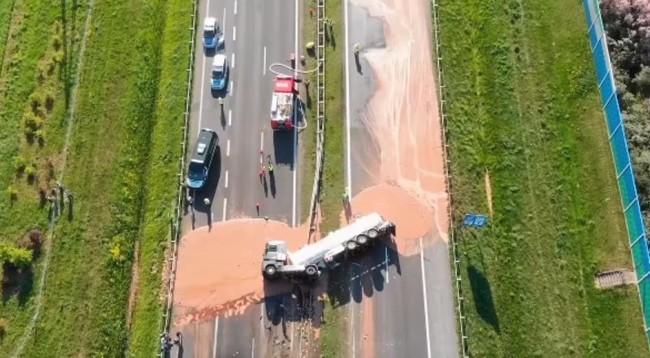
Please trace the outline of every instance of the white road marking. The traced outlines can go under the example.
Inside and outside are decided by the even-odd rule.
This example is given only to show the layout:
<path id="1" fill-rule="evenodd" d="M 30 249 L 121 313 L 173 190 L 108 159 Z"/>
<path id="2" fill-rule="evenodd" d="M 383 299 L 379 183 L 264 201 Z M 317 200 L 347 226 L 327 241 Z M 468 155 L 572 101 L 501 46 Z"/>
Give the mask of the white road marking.
<path id="1" fill-rule="evenodd" d="M 427 298 L 426 279 L 424 265 L 424 255 L 423 250 L 422 239 L 421 237 L 419 241 L 420 249 L 420 258 L 422 278 L 423 292 L 424 307 L 425 321 L 426 339 L 427 343 L 427 357 L 431 358 L 431 352 L 430 331 L 429 324 L 428 305 Z"/>
<path id="2" fill-rule="evenodd" d="M 347 168 L 347 189 L 351 192 L 352 188 L 351 171 L 351 151 L 350 128 L 350 71 L 349 42 L 348 9 L 348 0 L 345 0 L 344 4 L 345 32 L 345 54 L 346 62 L 345 60 L 346 72 L 346 88 L 345 92 L 346 98 L 346 122 L 345 120 L 346 128 L 346 145 L 347 149 L 346 154 Z"/>
<path id="3" fill-rule="evenodd" d="M 260 145 L 260 164 L 263 164 L 263 159 L 264 141 L 264 132 L 261 132 Z"/>
<path id="4" fill-rule="evenodd" d="M 228 158 L 230 155 L 230 141 L 228 138 L 227 142 L 227 146 L 226 155 Z"/>
<path id="5" fill-rule="evenodd" d="M 237 6 L 238 2 L 236 0 L 234 3 L 234 13 L 236 16 L 237 12 Z"/>
<path id="6" fill-rule="evenodd" d="M 236 26 L 233 26 L 233 42 L 236 41 Z"/>
<path id="7" fill-rule="evenodd" d="M 227 209 L 227 198 L 224 198 L 223 204 L 222 221 L 226 221 Z"/>
<path id="8" fill-rule="evenodd" d="M 388 247 L 385 247 L 385 264 L 386 280 L 387 285 L 389 282 L 389 275 L 388 256 Z M 227 182 L 227 171 L 226 173 L 226 184 Z"/>
<path id="9" fill-rule="evenodd" d="M 267 50 L 265 46 L 263 49 L 263 75 L 266 75 L 266 70 L 267 68 L 266 63 L 267 59 L 266 61 L 267 54 L 266 56 Z"/>
<path id="10" fill-rule="evenodd" d="M 210 222 L 214 222 L 214 212 L 210 211 Z"/>
<path id="11" fill-rule="evenodd" d="M 223 15 L 222 26 L 224 38 L 225 40 L 226 18 L 226 8 L 224 8 L 223 11 Z"/>
<path id="12" fill-rule="evenodd" d="M 294 128 L 293 149 L 293 180 L 292 215 L 292 227 L 296 227 L 296 219 L 297 183 L 297 169 L 298 152 L 297 148 L 298 136 L 297 138 L 298 131 Z M 294 53 L 298 55 L 298 49 L 299 17 L 298 9 L 300 9 L 299 4 L 299 0 L 295 0 L 294 9 L 295 9 L 294 30 Z M 297 116 L 298 108 L 294 108 L 294 121 Z M 294 71 L 294 77 L 297 77 L 297 71 L 296 73 L 297 66 L 295 66 Z"/>
<path id="13" fill-rule="evenodd" d="M 235 68 L 235 53 L 232 53 L 231 58 L 231 68 Z"/>
<path id="14" fill-rule="evenodd" d="M 231 126 L 232 116 L 232 112 L 229 108 L 228 117 L 228 126 Z"/>
<path id="15" fill-rule="evenodd" d="M 214 328 L 213 347 L 213 358 L 216 358 L 217 356 L 217 347 L 218 331 L 218 327 L 219 317 L 216 317 L 215 320 Z"/>
<path id="16" fill-rule="evenodd" d="M 234 92 L 234 83 L 232 80 L 230 83 L 230 86 L 228 90 L 230 96 L 232 96 Z"/>
<path id="17" fill-rule="evenodd" d="M 226 170 L 225 175 L 225 188 L 228 188 L 229 178 L 229 171 Z"/>
<path id="18" fill-rule="evenodd" d="M 251 353 L 251 358 L 254 358 L 255 344 L 255 338 L 252 338 Z"/>

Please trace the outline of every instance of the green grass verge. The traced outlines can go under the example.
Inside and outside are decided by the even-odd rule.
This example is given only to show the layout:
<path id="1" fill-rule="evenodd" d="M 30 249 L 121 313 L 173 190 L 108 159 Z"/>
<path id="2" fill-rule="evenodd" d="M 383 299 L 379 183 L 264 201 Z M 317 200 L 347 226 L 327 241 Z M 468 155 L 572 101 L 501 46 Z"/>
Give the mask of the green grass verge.
<path id="1" fill-rule="evenodd" d="M 303 76 L 310 81 L 309 93 L 305 93 L 303 85 L 301 94 L 302 98 L 305 103 L 305 115 L 308 126 L 302 133 L 300 137 L 301 142 L 300 147 L 301 153 L 300 157 L 302 170 L 301 177 L 301 199 L 300 222 L 303 223 L 309 220 L 310 216 L 310 209 L 316 164 L 316 137 L 317 131 L 316 114 L 317 104 L 316 99 L 317 91 L 316 87 L 317 75 L 315 71 L 314 73 Z M 316 4 L 315 0 L 311 0 L 303 6 L 303 44 L 312 41 L 316 42 L 317 32 L 316 16 L 310 14 L 310 8 L 315 9 Z M 311 56 L 305 56 L 307 62 L 303 69 L 310 70 L 316 68 L 317 64 L 316 58 Z"/>
<path id="2" fill-rule="evenodd" d="M 0 68 L 0 149 L 0 189 L 0 241 L 13 244 L 30 229 L 46 230 L 48 226 L 48 210 L 40 205 L 38 188 L 46 188 L 53 184 L 51 166 L 59 161 L 66 128 L 65 112 L 69 99 L 68 84 L 72 81 L 77 63 L 79 41 L 84 22 L 85 2 L 80 0 L 76 7 L 70 2 L 48 6 L 37 0 L 5 1 L 0 7 L 0 42 L 3 55 Z M 11 352 L 27 327 L 34 312 L 34 283 L 38 281 L 42 273 L 41 262 L 37 261 L 31 272 L 13 281 L 11 290 L 3 287 L 0 318 L 7 322 L 6 332 L 0 341 L 0 352 Z M 24 118 L 31 118 L 38 126 L 38 135 L 42 140 L 40 144 L 37 138 L 31 144 L 25 135 Z M 10 197 L 9 192 L 15 194 L 15 200 Z M 18 161 L 22 169 L 16 170 Z"/>
<path id="3" fill-rule="evenodd" d="M 457 229 L 460 247 L 470 350 L 475 357 L 571 356 L 639 357 L 649 355 L 643 331 L 637 289 L 633 287 L 602 291 L 594 288 L 594 275 L 597 270 L 632 267 L 626 234 L 588 41 L 584 14 L 579 1 L 507 0 L 440 0 L 444 74 L 446 90 L 455 223 L 467 212 L 487 212 L 485 171 L 490 173 L 494 214 L 489 227 L 482 230 Z"/>
<path id="4" fill-rule="evenodd" d="M 164 265 L 164 250 L 170 241 L 170 219 L 173 215 L 178 183 L 179 160 L 181 153 L 183 115 L 187 88 L 187 69 L 190 64 L 190 36 L 192 0 L 169 0 L 167 7 L 166 21 L 163 37 L 161 70 L 156 113 L 157 121 L 153 133 L 148 189 L 142 235 L 140 241 L 138 272 L 137 301 L 134 309 L 130 336 L 130 357 L 144 357 L 149 356 L 158 349 L 158 330 L 162 325 L 162 311 L 164 302 L 160 300 L 161 294 L 161 269 Z"/>
<path id="5" fill-rule="evenodd" d="M 340 214 L 343 210 L 342 203 L 342 195 L 345 191 L 344 162 L 345 110 L 345 84 L 344 69 L 345 49 L 343 45 L 345 36 L 344 27 L 342 2 L 334 1 L 325 1 L 325 13 L 329 19 L 333 21 L 333 41 L 326 47 L 325 88 L 325 115 L 326 119 L 325 128 L 324 163 L 320 208 L 323 221 L 321 225 L 321 230 L 324 235 L 340 227 Z M 325 305 L 325 323 L 321 331 L 321 353 L 323 357 L 339 357 L 341 343 L 346 335 L 345 327 L 342 323 L 344 314 L 344 307 L 338 305 L 334 297 L 330 297 L 331 305 Z M 316 9 L 316 1 L 309 1 L 308 8 Z M 311 26 L 312 39 L 316 37 L 315 24 Z M 312 98 L 316 99 L 315 91 Z M 312 193 L 310 188 L 306 193 Z M 308 13 L 305 18 L 309 19 Z M 315 131 L 313 135 L 315 141 Z"/>
<path id="6" fill-rule="evenodd" d="M 139 298 L 133 314 L 132 353 L 137 356 L 149 356 L 156 350 L 155 336 L 160 326 L 160 270 L 163 250 L 169 238 L 169 213 L 172 209 L 180 150 L 182 117 L 189 49 L 187 45 L 191 2 L 178 0 L 134 1 L 127 2 L 111 0 L 95 3 L 77 98 L 73 136 L 63 183 L 75 193 L 73 219 L 67 219 L 67 208 L 56 229 L 39 324 L 22 356 L 123 356 L 128 336 L 126 317 L 135 243 L 141 238 L 139 276 Z M 61 152 L 66 127 L 65 112 L 73 69 L 72 63 L 85 19 L 86 5 L 80 2 L 76 8 L 70 2 L 63 12 L 58 1 L 50 6 L 34 0 L 17 0 L 11 23 L 0 85 L 0 106 L 3 120 L 0 125 L 0 155 L 11 158 L 21 154 L 34 162 L 38 171 L 35 185 L 16 175 L 12 161 L 4 161 L 0 171 L 0 187 L 16 186 L 19 200 L 12 202 L 2 193 L 0 219 L 3 240 L 14 240 L 31 227 L 46 228 L 47 208 L 39 209 L 36 187 L 48 187 L 53 183 L 45 162 L 48 158 L 57 173 L 61 168 Z M 45 146 L 27 144 L 22 135 L 21 117 L 30 110 L 31 94 L 37 90 L 52 91 L 55 97 L 55 106 L 44 115 Z M 28 291 L 24 302 L 12 297 L 3 307 L 1 318 L 9 317 L 9 333 L 0 343 L 0 351 L 12 350 L 32 313 L 33 291 Z M 52 49 L 56 36 L 63 38 L 63 58 Z M 49 70 L 53 60 L 60 70 Z M 58 30 L 56 20 L 65 26 Z M 43 35 L 52 33 L 52 39 Z"/>

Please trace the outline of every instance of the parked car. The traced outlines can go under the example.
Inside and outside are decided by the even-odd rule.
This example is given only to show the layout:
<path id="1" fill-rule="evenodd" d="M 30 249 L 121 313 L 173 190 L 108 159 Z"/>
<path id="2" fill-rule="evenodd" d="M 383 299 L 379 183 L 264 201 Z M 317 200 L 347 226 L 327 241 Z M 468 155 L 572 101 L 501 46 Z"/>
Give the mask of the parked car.
<path id="1" fill-rule="evenodd" d="M 187 187 L 195 190 L 203 188 L 207 182 L 213 160 L 213 158 L 218 146 L 218 136 L 214 130 L 208 128 L 204 128 L 200 131 L 189 165 L 187 179 Z"/>

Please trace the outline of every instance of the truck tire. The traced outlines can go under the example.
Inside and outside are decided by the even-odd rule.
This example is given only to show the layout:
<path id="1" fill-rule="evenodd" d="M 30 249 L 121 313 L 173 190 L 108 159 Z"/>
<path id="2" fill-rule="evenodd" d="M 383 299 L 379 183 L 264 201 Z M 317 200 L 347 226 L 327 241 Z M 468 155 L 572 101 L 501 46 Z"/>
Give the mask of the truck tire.
<path id="1" fill-rule="evenodd" d="M 313 277 L 317 275 L 318 274 L 318 270 L 316 266 L 312 265 L 308 265 L 305 270 L 305 272 L 308 276 Z"/>
<path id="2" fill-rule="evenodd" d="M 345 243 L 345 246 L 348 251 L 352 251 L 356 250 L 358 246 L 357 242 L 353 240 L 350 240 Z"/>
<path id="3" fill-rule="evenodd" d="M 367 232 L 368 236 L 372 239 L 375 239 L 379 234 L 377 230 L 373 229 L 371 229 Z"/>
<path id="4" fill-rule="evenodd" d="M 369 240 L 369 237 L 365 235 L 362 234 L 357 236 L 356 241 L 358 244 L 363 245 L 367 244 Z"/>
<path id="5" fill-rule="evenodd" d="M 275 265 L 267 265 L 265 268 L 264 272 L 267 277 L 268 278 L 272 278 L 276 275 L 277 271 L 277 269 Z"/>

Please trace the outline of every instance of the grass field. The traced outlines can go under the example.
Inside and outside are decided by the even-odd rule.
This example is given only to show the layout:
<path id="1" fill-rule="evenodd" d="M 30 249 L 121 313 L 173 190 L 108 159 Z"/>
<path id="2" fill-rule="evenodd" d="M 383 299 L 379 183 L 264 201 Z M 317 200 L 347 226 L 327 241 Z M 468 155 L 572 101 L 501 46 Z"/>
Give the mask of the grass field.
<path id="1" fill-rule="evenodd" d="M 156 349 L 156 335 L 160 327 L 160 273 L 163 250 L 169 238 L 169 221 L 175 196 L 183 110 L 189 49 L 190 0 L 124 1 L 109 0 L 95 3 L 76 102 L 73 132 L 63 183 L 76 195 L 70 218 L 67 207 L 56 228 L 39 324 L 25 348 L 23 356 L 123 356 L 130 330 L 126 323 L 128 297 L 136 242 L 140 241 L 138 275 L 138 298 L 132 315 L 131 352 L 132 356 L 150 356 Z M 20 153 L 29 158 L 36 157 L 38 185 L 52 185 L 41 162 L 49 157 L 57 175 L 62 168 L 61 152 L 65 130 L 65 104 L 69 104 L 69 80 L 64 78 L 50 87 L 36 86 L 39 73 L 57 53 L 49 56 L 49 45 L 43 41 L 43 34 L 52 31 L 54 37 L 61 36 L 54 21 L 63 22 L 73 51 L 78 42 L 85 19 L 86 7 L 83 3 L 62 13 L 59 1 L 50 4 L 29 0 L 17 0 L 12 22 L 18 23 L 17 37 L 8 39 L 5 63 L 15 63 L 19 70 L 3 69 L 2 84 L 7 87 L 0 98 L 3 116 L 0 154 L 12 157 Z M 34 226 L 46 228 L 47 208 L 39 209 L 35 186 L 14 178 L 13 168 L 2 167 L 0 180 L 17 188 L 18 200 L 12 203 L 3 194 L 1 212 L 2 232 L 3 237 L 14 238 Z M 22 141 L 21 116 L 29 106 L 34 88 L 55 93 L 55 104 L 44 125 L 45 146 L 37 148 Z M 8 351 L 14 347 L 31 314 L 33 294 L 30 290 L 22 304 L 18 298 L 9 299 L 10 312 L 3 307 L 2 316 L 10 318 L 8 333 L 0 346 L 0 351 Z M 70 64 L 64 61 L 62 73 L 75 73 L 67 68 Z M 12 76 L 25 77 L 24 83 L 14 80 Z M 10 101 L 15 108 L 2 105 Z M 75 59 L 64 52 L 64 58 Z"/>
<path id="2" fill-rule="evenodd" d="M 443 66 L 446 92 L 455 223 L 467 212 L 488 213 L 488 204 L 485 174 L 489 174 L 494 212 L 489 227 L 482 230 L 460 229 L 456 231 L 460 246 L 470 349 L 473 356 L 490 357 L 559 356 L 639 357 L 648 355 L 648 345 L 644 337 L 637 290 L 633 287 L 602 291 L 594 288 L 594 274 L 600 270 L 632 267 L 617 187 L 600 104 L 582 7 L 579 1 L 507 0 L 440 0 Z"/>
<path id="3" fill-rule="evenodd" d="M 326 234 L 340 227 L 340 215 L 342 208 L 341 198 L 345 190 L 344 168 L 345 98 L 341 95 L 345 92 L 344 71 L 344 49 L 343 10 L 341 2 L 330 1 L 325 3 L 325 14 L 333 23 L 333 40 L 326 46 L 325 89 L 325 112 L 326 120 L 325 131 L 324 164 L 320 205 L 323 221 L 321 225 L 322 233 Z M 315 164 L 316 134 L 316 73 L 310 79 L 310 92 L 311 104 L 308 100 L 309 127 L 302 144 L 304 169 L 302 191 L 303 195 L 302 210 L 304 220 L 308 219 Z M 338 305 L 332 296 L 324 312 L 326 324 L 321 327 L 321 353 L 323 357 L 337 357 L 340 351 L 341 343 L 346 334 L 343 323 L 344 307 Z M 305 7 L 304 17 L 305 41 L 316 41 L 316 1 L 310 0 Z M 317 62 L 313 59 L 309 59 L 306 69 L 315 68 Z M 314 9 L 313 19 L 309 13 L 309 8 Z"/>

